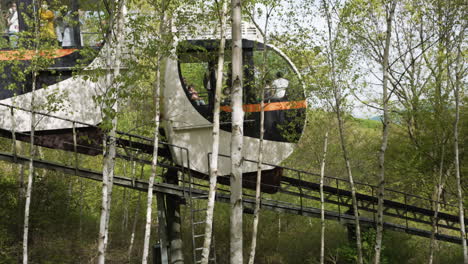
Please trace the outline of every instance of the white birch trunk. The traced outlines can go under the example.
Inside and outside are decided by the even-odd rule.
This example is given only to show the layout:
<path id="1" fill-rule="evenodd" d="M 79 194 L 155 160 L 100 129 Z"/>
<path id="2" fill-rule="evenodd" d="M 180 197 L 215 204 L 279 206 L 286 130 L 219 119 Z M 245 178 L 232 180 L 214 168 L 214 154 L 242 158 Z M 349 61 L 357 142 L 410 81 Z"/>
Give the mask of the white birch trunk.
<path id="1" fill-rule="evenodd" d="M 34 145 L 35 127 L 36 123 L 35 106 L 35 94 L 37 78 L 37 72 L 36 65 L 33 64 L 32 75 L 32 88 L 30 106 L 31 113 L 30 128 L 30 156 L 29 163 L 28 182 L 26 192 L 25 210 L 24 217 L 23 242 L 23 264 L 28 264 L 28 246 L 29 224 L 29 219 L 31 198 L 33 185 L 34 171 L 34 158 L 36 149 Z M 33 12 L 34 25 L 35 49 L 35 57 L 39 56 L 39 26 L 37 13 Z"/>
<path id="2" fill-rule="evenodd" d="M 463 190 L 461 182 L 460 167 L 459 140 L 459 134 L 460 106 L 460 89 L 464 89 L 462 87 L 462 66 L 463 66 L 461 58 L 462 56 L 461 44 L 464 36 L 464 32 L 463 30 L 459 37 L 460 38 L 460 42 L 457 47 L 457 55 L 455 65 L 455 80 L 454 85 L 455 107 L 454 137 L 455 167 L 455 173 L 457 185 L 457 193 L 459 212 L 460 230 L 460 234 L 462 241 L 462 247 L 464 260 L 464 264 L 468 264 L 468 251 L 466 239 L 466 232 L 464 212 L 464 208 L 463 199 L 464 199 Z"/>
<path id="3" fill-rule="evenodd" d="M 344 123 L 343 119 L 341 115 L 341 105 L 342 101 L 341 94 L 341 89 L 338 85 L 336 79 L 335 56 L 334 46 L 333 42 L 332 33 L 332 25 L 331 16 L 327 1 L 323 0 L 323 3 L 326 15 L 328 31 L 329 51 L 328 59 L 331 66 L 331 72 L 333 91 L 335 99 L 336 111 L 341 146 L 349 182 L 351 190 L 353 210 L 355 220 L 356 236 L 356 244 L 358 256 L 358 264 L 363 264 L 362 246 L 361 239 L 361 234 L 359 217 L 359 213 L 357 204 L 356 191 L 347 149 L 346 144 L 344 133 Z"/>
<path id="4" fill-rule="evenodd" d="M 154 133 L 154 139 L 153 144 L 154 144 L 152 161 L 151 170 L 151 174 L 148 185 L 147 204 L 146 216 L 145 231 L 143 253 L 142 260 L 142 264 L 147 264 L 148 260 L 150 245 L 152 214 L 153 190 L 154 181 L 156 176 L 157 170 L 158 148 L 159 122 L 160 123 L 159 95 L 160 93 L 160 62 L 158 57 L 157 68 L 157 75 L 156 80 L 154 85 L 155 91 L 155 116 L 154 120 L 155 124 Z"/>
<path id="5" fill-rule="evenodd" d="M 231 103 L 232 111 L 231 158 L 231 173 L 230 180 L 231 192 L 230 201 L 231 205 L 230 226 L 230 264 L 243 264 L 243 215 L 242 192 L 242 160 L 243 138 L 243 128 L 244 112 L 242 107 L 243 91 L 243 78 L 242 47 L 241 24 L 241 0 L 231 0 L 232 16 L 232 95 Z"/>
<path id="6" fill-rule="evenodd" d="M 112 108 L 115 112 L 113 117 L 105 116 L 105 118 L 111 118 L 111 129 L 103 143 L 104 146 L 103 169 L 102 202 L 99 231 L 98 250 L 98 264 L 104 264 L 108 242 L 108 233 L 111 204 L 111 198 L 113 182 L 115 160 L 116 154 L 116 138 L 117 118 L 115 114 L 118 108 L 118 100 L 116 100 L 115 105 L 104 105 L 108 108 Z M 123 39 L 124 33 L 123 35 L 124 18 L 126 13 L 125 0 L 121 0 L 115 5 L 118 5 L 116 19 L 117 25 L 114 33 L 117 37 L 115 54 L 112 54 L 110 47 L 108 48 L 106 64 L 109 70 L 107 74 L 106 83 L 106 90 L 115 85 L 114 80 L 120 75 L 121 53 Z M 108 42 L 110 46 L 114 43 L 112 40 L 112 34 L 109 34 Z M 116 98 L 117 94 L 114 93 L 109 96 Z M 109 71 L 113 67 L 113 72 Z"/>
<path id="7" fill-rule="evenodd" d="M 138 195 L 138 201 L 135 207 L 134 216 L 132 227 L 132 232 L 130 238 L 130 243 L 128 251 L 128 258 L 130 262 L 131 260 L 131 259 L 133 248 L 135 237 L 137 221 L 138 221 L 138 216 L 140 208 L 141 198 L 141 192 L 139 192 Z M 132 161 L 132 178 L 135 178 L 136 172 L 136 162 Z"/>
<path id="8" fill-rule="evenodd" d="M 329 134 L 328 130 L 325 135 L 323 153 L 321 165 L 320 184 L 320 188 L 321 210 L 321 234 L 320 255 L 320 264 L 324 264 L 325 256 L 325 230 L 326 226 L 325 217 L 325 204 L 324 193 L 323 189 L 324 183 L 325 169 L 327 152 L 328 142 L 328 132 Z"/>
<path id="9" fill-rule="evenodd" d="M 154 181 L 157 171 L 158 148 L 159 140 L 158 142 L 160 119 L 160 95 L 161 77 L 160 66 L 161 62 L 161 58 L 160 54 L 157 54 L 156 79 L 154 83 L 155 105 L 155 115 L 154 120 L 155 124 L 154 133 L 154 138 L 153 145 L 154 143 L 151 171 L 151 175 L 149 181 L 147 199 L 147 207 L 146 216 L 145 231 L 143 251 L 142 264 L 146 264 L 148 260 L 150 245 L 152 214 L 153 189 Z M 165 20 L 164 5 L 166 1 L 162 0 L 162 5 L 160 18 L 160 38 L 162 38 Z M 164 248 L 164 250 L 167 255 L 167 252 Z"/>
<path id="10" fill-rule="evenodd" d="M 269 18 L 273 9 L 273 8 L 266 11 L 266 18 L 264 30 L 262 31 L 254 20 L 252 15 L 251 17 L 254 22 L 257 29 L 259 29 L 264 40 L 263 44 L 265 48 L 263 54 L 263 60 L 261 68 L 261 74 L 262 78 L 261 87 L 260 131 L 259 140 L 257 168 L 256 189 L 255 203 L 254 216 L 252 230 L 252 234 L 251 245 L 248 263 L 250 264 L 254 264 L 255 258 L 257 241 L 259 217 L 261 198 L 261 190 L 262 170 L 263 156 L 264 132 L 264 108 L 266 79 L 267 57 L 268 51 L 267 47 L 268 43 L 267 31 Z"/>
<path id="11" fill-rule="evenodd" d="M 386 10 L 387 13 L 386 18 L 387 25 L 383 59 L 382 63 L 383 77 L 382 83 L 383 87 L 382 101 L 383 107 L 382 137 L 382 139 L 379 155 L 379 170 L 380 168 L 379 177 L 378 200 L 377 217 L 377 224 L 375 248 L 374 259 L 374 264 L 380 264 L 383 233 L 383 220 L 385 180 L 385 153 L 387 148 L 389 132 L 390 120 L 388 105 L 389 98 L 388 93 L 389 67 L 389 61 L 390 45 L 393 19 L 397 1 L 392 1 L 390 8 L 390 10 Z"/>
<path id="12" fill-rule="evenodd" d="M 440 209 L 440 201 L 442 193 L 444 188 L 445 182 L 446 177 L 444 177 L 444 171 L 443 173 L 444 167 L 445 151 L 445 147 L 443 144 L 442 147 L 441 159 L 439 167 L 437 186 L 436 184 L 434 193 L 436 197 L 433 203 L 434 213 L 432 221 L 432 227 L 430 240 L 429 255 L 429 259 L 428 264 L 432 264 L 434 259 L 434 251 L 437 244 L 435 237 L 436 233 L 438 233 L 438 216 Z"/>
<path id="13" fill-rule="evenodd" d="M 212 135 L 213 139 L 212 152 L 210 163 L 210 185 L 207 206 L 205 231 L 204 244 L 203 246 L 201 264 L 208 264 L 212 240 L 213 218 L 215 203 L 216 190 L 218 171 L 219 138 L 220 116 L 220 102 L 223 80 L 223 76 L 225 45 L 226 40 L 225 37 L 226 17 L 227 7 L 227 0 L 224 0 L 222 6 L 222 10 L 219 11 L 220 27 L 220 44 L 218 58 L 217 77 L 216 81 L 215 102 L 213 116 L 213 128 Z"/>
<path id="14" fill-rule="evenodd" d="M 28 264 L 28 243 L 29 225 L 29 221 L 31 198 L 33 185 L 34 167 L 34 158 L 36 149 L 34 145 L 35 127 L 36 119 L 34 105 L 35 95 L 36 77 L 36 73 L 34 70 L 32 74 L 33 75 L 32 90 L 31 97 L 31 101 L 30 108 L 31 106 L 30 141 L 30 154 L 29 165 L 28 180 L 26 192 L 25 210 L 24 217 L 23 243 L 23 264 Z"/>
<path id="15" fill-rule="evenodd" d="M 124 188 L 123 192 L 122 203 L 123 207 L 123 212 L 124 214 L 122 218 L 122 224 L 121 231 L 122 233 L 126 231 L 127 230 L 128 216 L 128 204 L 127 199 L 128 201 L 127 194 L 127 188 Z M 123 176 L 126 177 L 127 175 L 126 171 L 127 169 L 126 162 L 124 162 L 123 165 Z"/>

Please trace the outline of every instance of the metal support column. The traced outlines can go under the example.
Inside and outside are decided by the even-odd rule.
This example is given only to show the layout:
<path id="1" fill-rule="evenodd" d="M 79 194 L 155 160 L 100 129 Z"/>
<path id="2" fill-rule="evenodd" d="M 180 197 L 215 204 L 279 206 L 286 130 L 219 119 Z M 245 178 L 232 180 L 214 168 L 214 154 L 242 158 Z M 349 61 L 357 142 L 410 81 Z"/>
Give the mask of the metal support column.
<path id="1" fill-rule="evenodd" d="M 168 249 L 167 251 L 168 245 L 167 229 L 166 212 L 165 207 L 164 194 L 160 193 L 156 193 L 157 204 L 158 216 L 158 222 L 159 236 L 161 248 L 161 263 L 164 264 L 169 264 L 168 253 Z"/>
<path id="2" fill-rule="evenodd" d="M 171 264 L 184 264 L 183 247 L 183 243 L 181 235 L 181 223 L 180 210 L 181 198 L 171 195 L 165 195 L 166 199 L 168 228 L 168 242 L 170 246 L 169 257 Z M 166 173 L 165 177 L 167 183 L 178 185 L 178 171 L 175 169 L 169 169 Z"/>

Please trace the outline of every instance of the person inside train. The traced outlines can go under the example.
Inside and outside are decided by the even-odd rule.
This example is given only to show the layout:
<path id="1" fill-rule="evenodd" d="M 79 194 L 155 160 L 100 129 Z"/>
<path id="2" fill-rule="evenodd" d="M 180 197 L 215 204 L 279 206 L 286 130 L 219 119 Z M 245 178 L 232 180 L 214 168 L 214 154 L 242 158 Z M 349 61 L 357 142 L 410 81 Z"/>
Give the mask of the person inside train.
<path id="1" fill-rule="evenodd" d="M 231 89 L 229 85 L 222 90 L 220 105 L 229 105 L 231 101 Z"/>
<path id="2" fill-rule="evenodd" d="M 197 106 L 204 105 L 205 105 L 205 101 L 201 98 L 199 97 L 198 93 L 195 89 L 194 85 L 190 84 L 189 86 L 188 84 L 188 91 L 189 97 Z"/>
<path id="3" fill-rule="evenodd" d="M 62 44 L 64 31 L 64 14 L 66 14 L 67 6 L 65 5 L 61 7 L 60 6 L 59 10 L 54 12 L 55 17 L 54 21 L 55 25 L 55 29 L 58 42 L 59 46 L 63 45 Z"/>
<path id="4" fill-rule="evenodd" d="M 266 101 L 270 100 L 273 95 L 272 81 L 269 79 L 268 78 L 265 82 L 264 95 L 264 97 Z"/>
<path id="5" fill-rule="evenodd" d="M 208 97 L 209 105 L 212 106 L 214 105 L 214 99 L 216 84 L 216 77 L 217 79 L 216 72 L 216 68 L 217 68 L 215 63 L 210 61 L 208 64 L 208 68 L 206 72 L 205 73 L 203 81 L 204 86 L 208 93 Z"/>
<path id="6" fill-rule="evenodd" d="M 73 12 L 70 10 L 68 10 L 65 15 L 63 21 L 63 38 L 62 47 L 67 47 L 76 46 L 74 31 Z"/>
<path id="7" fill-rule="evenodd" d="M 271 99 L 276 100 L 282 99 L 285 97 L 286 93 L 286 89 L 287 89 L 289 85 L 289 81 L 287 79 L 283 78 L 283 73 L 281 72 L 277 72 L 276 77 L 278 78 L 271 83 L 271 87 L 273 94 L 271 97 Z"/>
<path id="8" fill-rule="evenodd" d="M 17 33 L 19 32 L 19 21 L 17 9 L 17 6 L 15 2 L 10 2 L 9 6 L 10 6 L 8 14 L 8 30 L 9 40 L 11 48 L 16 48 L 18 39 Z"/>
<path id="9" fill-rule="evenodd" d="M 57 36 L 55 31 L 54 22 L 54 17 L 55 17 L 54 13 L 50 10 L 49 9 L 47 2 L 44 1 L 39 12 L 41 21 L 40 26 L 41 36 L 48 39 L 57 39 Z"/>

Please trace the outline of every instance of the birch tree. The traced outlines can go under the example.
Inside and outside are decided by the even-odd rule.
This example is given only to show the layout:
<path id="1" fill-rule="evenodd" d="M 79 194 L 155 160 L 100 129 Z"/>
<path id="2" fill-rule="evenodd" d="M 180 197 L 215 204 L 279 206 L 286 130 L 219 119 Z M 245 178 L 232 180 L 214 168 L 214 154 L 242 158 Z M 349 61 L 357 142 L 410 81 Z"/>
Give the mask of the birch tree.
<path id="1" fill-rule="evenodd" d="M 35 128 L 36 124 L 35 103 L 35 93 L 36 89 L 37 73 L 36 65 L 34 62 L 32 65 L 33 68 L 31 73 L 32 79 L 32 89 L 30 103 L 30 146 L 30 154 L 28 176 L 28 181 L 26 191 L 26 196 L 24 216 L 23 243 L 23 264 L 28 264 L 28 245 L 29 225 L 29 221 L 31 198 L 33 185 L 34 171 L 35 171 L 34 164 L 34 160 L 36 147 L 34 146 Z M 39 20 L 36 12 L 33 12 L 34 26 L 34 34 L 35 38 L 34 49 L 34 56 L 37 58 L 39 55 L 40 44 L 39 33 Z"/>
<path id="2" fill-rule="evenodd" d="M 389 71 L 394 93 L 403 110 L 401 116 L 406 128 L 408 136 L 415 153 L 422 164 L 420 168 L 422 178 L 432 174 L 432 179 L 422 179 L 423 182 L 433 182 L 432 191 L 432 206 L 433 210 L 431 234 L 429 245 L 428 263 L 433 263 L 435 252 L 437 248 L 436 234 L 438 233 L 438 217 L 441 206 L 440 202 L 447 183 L 447 177 L 453 169 L 452 159 L 454 154 L 447 146 L 452 140 L 452 132 L 450 128 L 454 121 L 451 117 L 453 112 L 452 101 L 450 101 L 450 69 L 454 63 L 452 54 L 456 37 L 451 37 L 462 28 L 460 20 L 463 9 L 459 1 L 444 2 L 440 1 L 402 1 L 402 6 L 395 16 L 394 30 L 395 34 L 395 47 L 398 57 L 391 65 L 397 65 L 400 69 Z"/>
<path id="3" fill-rule="evenodd" d="M 120 76 L 121 52 L 124 33 L 124 18 L 126 14 L 125 0 L 121 0 L 114 3 L 115 17 L 111 17 L 110 21 L 111 29 L 116 28 L 107 36 L 106 61 L 105 65 L 107 69 L 105 86 L 108 93 L 103 96 L 104 105 L 103 111 L 104 113 L 104 119 L 103 121 L 108 132 L 103 142 L 103 175 L 101 212 L 99 229 L 98 252 L 98 263 L 102 264 L 105 263 L 106 253 L 108 241 L 108 233 L 110 214 L 111 200 L 115 161 L 116 153 L 116 133 L 117 125 L 118 93 L 119 84 L 116 80 Z"/>
<path id="4" fill-rule="evenodd" d="M 249 12 L 249 16 L 262 36 L 264 49 L 263 53 L 262 64 L 260 70 L 261 77 L 260 88 L 261 97 L 260 106 L 260 125 L 259 142 L 257 154 L 258 158 L 257 165 L 256 190 L 255 199 L 254 217 L 253 222 L 251 244 L 248 262 L 250 264 L 254 264 L 256 250 L 260 209 L 261 197 L 261 189 L 262 171 L 263 155 L 264 133 L 265 133 L 264 126 L 264 122 L 265 116 L 264 112 L 265 102 L 265 91 L 267 70 L 268 42 L 268 23 L 271 15 L 276 5 L 267 1 L 262 3 L 265 7 L 266 11 L 265 16 L 265 24 L 263 30 L 254 18 L 253 10 Z"/>
<path id="5" fill-rule="evenodd" d="M 345 135 L 345 130 L 343 116 L 342 117 L 343 111 L 342 107 L 343 99 L 342 94 L 343 92 L 341 87 L 338 83 L 337 76 L 335 47 L 338 40 L 334 38 L 332 33 L 333 27 L 333 23 L 329 6 L 327 0 L 323 0 L 323 7 L 326 17 L 327 22 L 328 38 L 327 48 L 328 50 L 327 58 L 330 69 L 330 76 L 334 99 L 334 109 L 336 114 L 341 148 L 351 191 L 354 221 L 356 232 L 356 244 L 358 256 L 357 263 L 362 264 L 363 261 L 361 231 L 356 193 L 349 155 Z M 338 24 L 336 31 L 340 31 L 341 24 Z"/>
<path id="6" fill-rule="evenodd" d="M 145 231 L 143 251 L 142 260 L 142 264 L 146 264 L 148 260 L 150 245 L 151 226 L 152 218 L 152 211 L 153 189 L 154 181 L 156 176 L 157 170 L 159 136 L 160 114 L 160 99 L 161 77 L 161 52 L 159 51 L 156 56 L 156 78 L 154 82 L 154 98 L 155 102 L 154 107 L 155 112 L 154 123 L 154 128 L 153 153 L 151 167 L 151 174 L 148 185 L 147 205 L 146 210 L 146 214 Z M 165 28 L 165 17 L 166 1 L 162 0 L 161 4 L 162 4 L 160 12 L 160 22 L 158 38 L 162 38 Z M 161 225 L 165 225 L 165 223 L 158 223 Z M 160 204 L 164 203 L 160 200 Z"/>
<path id="7" fill-rule="evenodd" d="M 29 159 L 28 180 L 25 197 L 26 199 L 25 203 L 24 216 L 23 239 L 23 264 L 27 264 L 28 262 L 29 223 L 31 199 L 35 169 L 34 164 L 34 158 L 36 155 L 35 139 L 36 119 L 36 110 L 35 97 L 37 82 L 38 71 L 40 70 L 41 64 L 43 59 L 40 55 L 42 49 L 46 48 L 48 41 L 41 38 L 39 25 L 40 22 L 37 10 L 33 7 L 32 16 L 32 32 L 34 52 L 34 56 L 30 68 L 30 72 L 32 80 L 31 95 L 29 109 L 30 107 L 30 148 L 29 153 L 30 157 Z M 33 5 L 38 4 L 34 0 Z"/>
<path id="8" fill-rule="evenodd" d="M 462 23 L 459 35 L 453 39 L 456 44 L 454 48 L 455 50 L 456 58 L 454 62 L 454 69 L 453 74 L 449 74 L 449 76 L 453 90 L 455 101 L 455 110 L 454 133 L 454 149 L 455 157 L 454 161 L 455 165 L 455 171 L 457 191 L 458 204 L 460 227 L 460 236 L 462 241 L 462 245 L 464 264 L 468 264 L 468 251 L 466 239 L 466 233 L 464 209 L 464 198 L 462 184 L 461 180 L 460 165 L 459 133 L 460 111 L 460 98 L 463 94 L 463 79 L 467 70 L 465 66 L 462 47 L 464 39 L 464 34 L 467 27 L 467 23 L 465 19 Z M 449 65 L 448 72 L 451 73 Z"/>
<path id="9" fill-rule="evenodd" d="M 243 263 L 243 215 L 242 192 L 242 169 L 243 159 L 242 155 L 243 145 L 243 130 L 244 112 L 242 106 L 243 90 L 243 78 L 242 47 L 241 22 L 241 0 L 231 0 L 232 18 L 232 86 L 231 103 L 232 113 L 231 152 L 231 166 L 230 183 L 231 189 L 230 202 L 231 206 L 230 225 L 230 263 L 233 264 Z"/>
<path id="10" fill-rule="evenodd" d="M 141 202 L 141 192 L 139 192 L 138 195 L 138 199 L 135 208 L 134 212 L 134 216 L 132 225 L 132 229 L 130 237 L 130 241 L 128 251 L 128 260 L 131 261 L 133 248 L 135 239 L 136 228 L 138 219 Z M 136 163 L 135 161 L 131 161 L 132 167 L 131 169 L 132 179 L 136 179 Z M 142 171 L 141 176 L 143 176 L 143 165 L 142 167 Z"/>
<path id="11" fill-rule="evenodd" d="M 207 206 L 205 231 L 204 244 L 203 246 L 201 264 L 208 264 L 210 254 L 213 225 L 213 218 L 215 203 L 216 190 L 218 171 L 219 138 L 220 122 L 220 106 L 221 92 L 223 81 L 223 76 L 224 58 L 226 38 L 225 36 L 227 4 L 227 0 L 221 0 L 222 7 L 220 9 L 218 0 L 216 3 L 216 8 L 218 15 L 220 27 L 220 43 L 218 55 L 217 74 L 215 93 L 215 98 L 213 114 L 213 128 L 212 133 L 213 141 L 211 158 L 210 163 L 210 183 Z"/>
<path id="12" fill-rule="evenodd" d="M 383 114 L 382 127 L 382 140 L 379 155 L 379 178 L 377 218 L 377 227 L 375 248 L 374 263 L 379 264 L 380 262 L 382 245 L 383 229 L 383 212 L 384 208 L 383 204 L 384 200 L 385 180 L 385 154 L 388 142 L 390 120 L 389 111 L 389 102 L 390 98 L 388 89 L 389 73 L 389 63 L 390 43 L 392 36 L 392 25 L 397 1 L 393 0 L 388 3 L 384 3 L 386 7 L 385 10 L 386 28 L 384 50 L 381 63 L 382 65 L 382 90 L 383 88 L 382 97 Z"/>
<path id="13" fill-rule="evenodd" d="M 326 226 L 325 215 L 325 203 L 324 192 L 323 188 L 324 184 L 325 169 L 327 152 L 328 142 L 328 136 L 329 132 L 327 131 L 325 135 L 324 140 L 323 154 L 321 163 L 320 180 L 320 190 L 321 212 L 321 232 L 320 253 L 320 263 L 323 264 L 325 263 L 325 230 Z"/>

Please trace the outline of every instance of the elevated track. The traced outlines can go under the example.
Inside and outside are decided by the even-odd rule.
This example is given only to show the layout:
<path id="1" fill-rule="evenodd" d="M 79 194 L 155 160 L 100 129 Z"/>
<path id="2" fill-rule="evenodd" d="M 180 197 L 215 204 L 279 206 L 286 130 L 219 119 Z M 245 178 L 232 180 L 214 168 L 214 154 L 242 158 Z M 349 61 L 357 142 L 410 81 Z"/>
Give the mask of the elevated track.
<path id="1" fill-rule="evenodd" d="M 52 132 L 38 132 L 35 137 L 35 145 L 72 152 L 75 158 L 71 165 L 51 160 L 43 160 L 33 157 L 34 165 L 39 168 L 58 171 L 70 175 L 74 175 L 96 181 L 102 181 L 102 173 L 94 169 L 80 167 L 79 155 L 99 155 L 102 151 L 102 134 L 98 127 L 48 115 L 47 118 L 58 118 L 72 123 L 72 129 Z M 320 217 L 319 201 L 320 197 L 318 180 L 320 175 L 304 171 L 283 167 L 277 167 L 283 172 L 278 185 L 272 185 L 268 183 L 261 183 L 266 188 L 275 189 L 275 194 L 265 194 L 262 199 L 261 204 L 262 209 L 310 217 Z M 386 188 L 386 198 L 384 202 L 385 228 L 396 231 L 423 237 L 431 237 L 431 229 L 435 213 L 431 208 L 433 201 L 425 198 Z M 190 166 L 184 167 L 176 166 L 172 163 L 168 144 L 162 142 L 159 146 L 159 152 L 162 158 L 158 165 L 164 168 L 172 169 L 180 172 L 179 184 L 159 183 L 154 183 L 154 191 L 168 195 L 174 196 L 184 200 L 196 197 L 203 199 L 207 197 L 208 185 L 206 181 L 208 175 L 202 175 L 190 170 Z M 354 214 L 350 211 L 352 207 L 351 193 L 349 189 L 349 183 L 344 179 L 326 176 L 327 184 L 324 188 L 326 206 L 327 210 L 325 214 L 327 219 L 350 224 L 354 221 Z M 144 137 L 127 133 L 119 132 L 117 140 L 118 150 L 117 158 L 123 160 L 132 160 L 144 166 L 149 166 L 153 147 L 151 138 Z M 461 239 L 458 235 L 459 225 L 459 217 L 452 212 L 456 212 L 456 206 L 443 202 L 443 209 L 437 216 L 438 231 L 434 236 L 438 240 L 461 244 Z M 361 223 L 371 227 L 376 225 L 376 212 L 378 200 L 376 196 L 377 187 L 367 184 L 355 183 L 358 190 L 357 197 Z M 26 155 L 17 152 L 15 141 L 29 142 L 30 137 L 28 133 L 0 129 L 0 136 L 11 142 L 7 149 L 0 150 L 0 160 L 13 163 L 25 164 L 31 159 Z M 116 175 L 113 184 L 140 191 L 147 191 L 148 183 L 142 179 L 124 177 Z M 247 213 L 254 207 L 255 201 L 252 191 L 245 190 L 243 202 Z M 218 187 L 217 201 L 228 203 L 230 198 L 229 190 Z M 229 178 L 221 176 L 219 182 L 225 184 L 229 184 Z M 4 105 L 0 105 L 21 111 L 27 110 Z M 181 151 L 189 151 L 185 148 L 170 146 Z M 200 178 L 194 181 L 194 177 Z M 249 184 L 254 185 L 255 181 Z"/>

